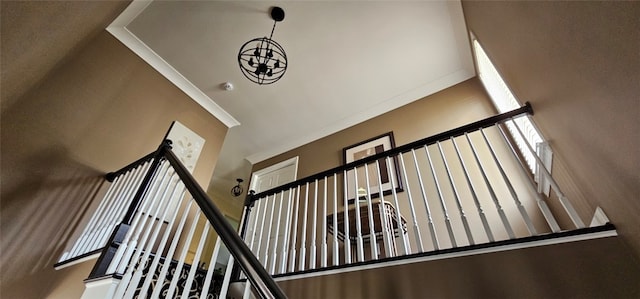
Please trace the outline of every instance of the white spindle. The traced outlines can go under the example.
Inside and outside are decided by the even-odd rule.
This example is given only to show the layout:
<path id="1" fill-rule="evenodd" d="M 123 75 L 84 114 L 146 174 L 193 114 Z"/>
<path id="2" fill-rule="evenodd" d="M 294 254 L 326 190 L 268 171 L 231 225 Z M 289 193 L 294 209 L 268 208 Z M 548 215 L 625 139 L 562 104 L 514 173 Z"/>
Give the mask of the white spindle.
<path id="1" fill-rule="evenodd" d="M 481 127 L 480 132 L 486 145 L 487 146 L 496 165 L 519 211 L 526 225 L 530 235 L 537 235 L 536 230 L 526 210 L 522 204 L 510 181 L 503 168 L 502 165 L 498 159 L 496 154 L 483 129 Z"/>
<path id="2" fill-rule="evenodd" d="M 264 256 L 264 254 L 260 254 L 260 251 L 262 247 L 262 242 L 264 235 L 265 222 L 267 215 L 267 209 L 270 205 L 268 201 L 268 195 L 267 197 L 258 199 L 263 202 L 264 210 L 262 214 L 262 219 L 260 228 L 260 232 L 258 235 L 258 243 L 256 249 L 256 257 L 261 261 L 263 265 L 266 265 L 266 261 L 263 259 L 259 259 Z"/>
<path id="3" fill-rule="evenodd" d="M 439 250 L 439 244 L 435 230 L 435 228 L 432 217 L 423 181 L 415 152 L 416 151 L 412 149 L 411 151 L 417 175 L 423 201 L 427 215 L 428 225 L 430 233 L 434 248 L 434 250 Z"/>
<path id="4" fill-rule="evenodd" d="M 305 270 L 306 260 L 306 235 L 307 231 L 308 213 L 308 206 L 309 198 L 308 200 L 309 192 L 309 184 L 307 181 L 305 191 L 305 199 L 304 212 L 302 215 L 303 219 L 304 219 L 303 223 L 301 243 L 300 249 L 300 255 L 299 270 L 301 271 Z"/>
<path id="5" fill-rule="evenodd" d="M 112 209 L 109 209 L 104 222 L 105 224 L 99 230 L 93 240 L 88 244 L 88 248 L 99 248 L 106 245 L 107 240 L 111 235 L 118 223 L 122 221 L 122 217 L 129 207 L 131 203 L 132 197 L 139 185 L 138 180 L 143 178 L 146 172 L 140 172 L 135 175 L 133 180 L 126 180 L 123 189 L 123 191 L 116 194 L 118 197 Z"/>
<path id="6" fill-rule="evenodd" d="M 401 210 L 399 205 L 396 188 L 399 186 L 395 181 L 395 175 L 391 174 L 389 176 L 390 178 L 392 194 L 396 211 L 396 218 L 398 229 L 399 236 L 402 242 L 403 254 L 406 255 L 411 253 L 410 248 L 408 245 L 407 238 L 404 232 L 403 223 L 401 214 Z M 386 157 L 386 162 L 387 168 L 389 172 L 393 173 L 395 169 L 391 162 L 391 157 Z M 393 232 L 394 241 L 395 239 L 395 232 Z M 393 226 L 390 227 L 393 229 Z"/>
<path id="7" fill-rule="evenodd" d="M 490 242 L 494 242 L 495 240 L 491 230 L 486 216 L 477 196 L 476 190 L 469 176 L 468 169 L 460 152 L 457 144 L 454 138 L 450 136 L 450 139 L 452 142 L 458 158 L 462 166 L 463 172 L 465 176 L 466 181 L 471 192 L 472 197 L 476 207 L 482 223 L 486 234 Z"/>
<path id="8" fill-rule="evenodd" d="M 173 298 L 174 292 L 176 291 L 177 285 L 183 269 L 188 251 L 192 241 L 195 232 L 198 225 L 199 219 L 202 211 L 198 208 L 195 210 L 197 210 L 188 233 L 184 244 L 181 249 L 181 253 L 179 257 L 175 272 L 173 276 L 166 294 L 164 297 L 167 298 Z M 170 263 L 171 261 L 167 259 L 166 263 Z"/>
<path id="9" fill-rule="evenodd" d="M 534 192 L 536 197 L 536 201 L 538 206 L 550 227 L 553 232 L 558 232 L 561 230 L 555 218 L 548 207 L 539 190 L 535 185 L 534 179 L 528 179 L 529 185 Z M 528 167 L 523 164 L 527 163 L 519 160 L 516 150 L 508 139 L 504 131 L 500 125 L 496 124 L 495 126 L 498 130 L 504 142 L 509 148 L 513 158 L 521 162 L 517 164 L 520 166 L 521 173 L 526 177 L 529 177 L 529 171 Z"/>
<path id="10" fill-rule="evenodd" d="M 155 273 L 161 257 L 169 238 L 171 234 L 171 228 L 173 228 L 178 212 L 178 207 L 171 212 L 170 219 L 166 228 L 164 231 L 163 235 L 152 262 L 147 272 L 148 274 L 144 281 L 139 295 L 137 296 L 140 298 L 146 298 L 146 294 L 149 287 L 155 275 L 149 275 Z M 180 206 L 184 198 L 185 193 L 184 188 L 179 188 L 179 190 L 182 190 L 178 200 L 177 206 Z M 141 275 L 144 267 L 139 267 L 138 272 L 139 270 Z M 155 237 L 152 242 L 150 242 L 151 247 L 155 242 Z M 162 224 L 158 225 L 158 230 L 161 230 Z M 142 260 L 146 261 L 148 257 L 144 256 Z M 147 248 L 147 252 L 151 252 L 151 248 Z M 137 283 L 133 286 L 137 288 Z"/>
<path id="11" fill-rule="evenodd" d="M 275 236 L 273 242 L 272 257 L 272 261 L 270 264 L 269 271 L 271 274 L 275 274 L 275 270 L 277 262 L 277 255 L 278 257 L 277 251 L 279 243 L 280 227 L 280 225 L 282 221 L 282 208 L 284 200 L 284 191 L 282 191 L 281 193 L 280 191 L 280 196 L 276 226 Z M 274 206 L 275 204 L 275 194 L 274 196 Z"/>
<path id="12" fill-rule="evenodd" d="M 321 267 L 327 267 L 327 218 L 326 220 L 327 214 L 327 191 L 328 193 L 327 186 L 327 176 L 325 176 L 323 181 L 324 181 L 323 201 L 322 224 L 322 236 L 321 241 L 322 239 L 321 248 Z"/>
<path id="13" fill-rule="evenodd" d="M 575 209 L 562 192 L 556 182 L 551 175 L 544 165 L 543 161 L 539 158 L 532 146 L 528 142 L 524 142 L 539 166 L 538 169 L 545 175 L 549 182 L 551 186 L 558 196 L 559 199 L 565 210 L 568 214 L 575 226 L 579 229 L 585 227 L 585 225 Z M 527 140 L 517 124 L 511 118 L 511 122 L 512 122 L 523 139 Z"/>
<path id="14" fill-rule="evenodd" d="M 435 185 L 438 197 L 439 198 L 445 220 L 445 224 L 448 232 L 452 247 L 457 247 L 457 243 L 454 234 L 447 208 L 444 199 L 441 188 L 436 171 L 435 170 L 433 162 L 431 158 L 429 150 L 427 145 L 424 146 L 425 151 L 429 164 L 430 169 L 432 173 L 432 177 Z"/>
<path id="15" fill-rule="evenodd" d="M 209 293 L 210 285 L 213 281 L 213 274 L 215 270 L 215 266 L 221 246 L 222 241 L 219 236 L 216 239 L 214 247 L 212 254 L 210 258 L 209 269 L 208 267 L 207 272 L 202 289 L 202 292 L 200 298 L 208 298 Z M 143 298 L 145 297 L 140 297 Z"/>
<path id="16" fill-rule="evenodd" d="M 460 214 L 461 220 L 463 224 L 468 241 L 471 246 L 475 244 L 466 215 L 462 206 L 459 195 L 458 190 L 450 170 L 450 168 L 440 142 L 436 142 L 440 155 L 444 164 L 447 175 L 448 181 L 453 191 L 454 198 Z"/>
<path id="17" fill-rule="evenodd" d="M 234 260 L 232 254 L 229 258 L 229 262 L 228 262 L 220 292 L 219 296 L 216 298 L 227 298 L 228 289 L 230 282 Z"/>
<path id="18" fill-rule="evenodd" d="M 136 215 L 138 219 L 142 219 L 140 222 L 132 224 L 129 230 L 134 232 L 127 241 L 126 237 L 121 246 L 127 247 L 125 253 L 120 261 L 118 261 L 119 265 L 116 269 L 117 273 L 124 273 L 130 261 L 138 247 L 138 241 L 143 232 L 150 215 L 157 214 L 157 209 L 162 205 L 157 203 L 156 210 L 153 214 L 149 214 L 149 211 L 145 208 L 139 209 Z M 164 199 L 164 194 L 168 189 L 172 176 L 166 176 L 165 174 L 158 188 L 154 194 L 144 199 L 143 202 L 147 202 L 150 203 L 149 209 L 154 208 L 155 203 Z M 162 188 L 162 196 L 159 195 Z M 142 240 L 146 241 L 146 235 Z"/>
<path id="19" fill-rule="evenodd" d="M 343 177 L 344 207 L 344 212 L 343 210 L 344 218 L 343 224 L 344 228 L 344 237 L 345 259 L 345 264 L 351 264 L 351 241 L 349 233 L 350 222 L 349 220 L 348 195 L 347 172 L 345 169 L 343 172 Z M 338 231 L 337 223 L 334 222 L 335 229 L 333 230 Z"/>
<path id="20" fill-rule="evenodd" d="M 173 257 L 180 239 L 183 232 L 184 226 L 187 220 L 193 204 L 195 200 L 190 199 L 187 204 L 180 219 L 180 222 L 175 230 L 175 235 L 173 236 L 171 244 L 167 252 L 166 256 L 169 257 Z M 170 265 L 171 260 L 169 258 L 164 260 L 165 261 L 158 276 L 157 281 L 165 281 L 167 276 Z M 151 298 L 159 298 L 160 293 L 163 288 L 157 287 L 153 291 Z"/>
<path id="21" fill-rule="evenodd" d="M 476 162 L 478 166 L 481 173 L 483 179 L 501 219 L 510 239 L 516 238 L 514 233 L 503 209 L 488 179 L 481 162 L 479 158 L 476 150 L 472 142 L 467 133 L 465 133 L 465 137 L 469 144 Z"/>
<path id="22" fill-rule="evenodd" d="M 286 218 L 284 239 L 283 241 L 281 259 L 280 267 L 278 273 L 285 273 L 286 269 L 286 265 L 288 256 L 288 242 L 290 238 L 291 211 L 292 206 L 291 205 L 292 199 L 293 189 L 289 189 L 288 194 L 287 207 L 287 211 Z"/>
<path id="23" fill-rule="evenodd" d="M 109 187 L 105 195 L 88 223 L 79 238 L 74 244 L 70 250 L 63 254 L 59 261 L 63 261 L 68 258 L 72 258 L 91 251 L 91 249 L 84 246 L 87 241 L 93 239 L 94 232 L 99 228 L 107 224 L 103 222 L 105 217 L 108 212 L 110 207 L 112 207 L 115 200 L 115 195 L 122 186 L 126 178 L 132 171 L 131 170 L 115 178 Z"/>
<path id="24" fill-rule="evenodd" d="M 382 189 L 382 184 L 379 160 L 375 160 L 377 182 L 379 187 L 380 203 L 378 207 L 380 215 L 381 223 L 381 232 L 383 239 L 383 244 L 385 249 L 385 253 L 386 257 L 391 257 L 395 255 L 395 251 L 393 248 L 396 246 L 392 246 L 392 236 L 388 235 L 393 231 L 393 227 L 388 222 L 388 217 L 386 209 L 386 204 L 384 198 L 384 193 Z M 388 175 L 392 177 L 392 172 L 388 170 Z"/>
<path id="25" fill-rule="evenodd" d="M 337 182 L 338 178 L 337 174 L 334 174 L 333 179 L 334 184 L 333 189 L 333 214 L 332 212 L 333 218 L 333 264 L 334 266 L 339 264 L 339 251 L 338 236 L 337 213 L 338 215 L 337 204 L 338 199 L 337 192 Z"/>
<path id="26" fill-rule="evenodd" d="M 149 240 L 152 231 L 155 231 L 153 236 L 157 236 L 161 227 L 162 222 L 168 210 L 169 203 L 164 203 L 170 201 L 167 195 L 169 187 L 173 182 L 174 175 L 172 175 L 157 204 L 153 211 L 147 213 L 146 221 L 148 218 L 151 223 L 147 225 L 144 220 L 140 226 L 144 227 L 142 237 L 132 239 L 129 246 L 134 249 L 131 255 L 127 255 L 123 261 L 122 266 L 122 272 L 126 271 L 122 279 L 122 283 L 118 285 L 118 290 L 122 287 L 129 290 L 125 294 L 126 297 L 132 297 L 135 290 L 142 275 L 142 271 L 150 253 L 152 251 L 155 239 Z M 160 214 L 163 218 L 157 218 L 159 225 L 155 225 L 154 221 Z M 177 190 L 177 184 L 174 185 L 173 192 Z M 135 271 L 137 267 L 139 271 Z M 149 244 L 145 249 L 148 242 Z"/>
<path id="27" fill-rule="evenodd" d="M 250 231 L 250 236 L 245 236 L 245 241 L 249 240 L 248 245 L 251 249 L 255 256 L 258 256 L 259 248 L 255 248 L 256 236 L 258 235 L 257 231 L 260 215 L 263 214 L 263 207 L 262 203 L 265 202 L 262 200 L 257 200 L 255 203 L 255 208 L 253 211 L 251 219 L 252 218 L 253 219 L 252 224 L 252 228 Z"/>
<path id="28" fill-rule="evenodd" d="M 276 194 L 274 194 L 273 197 L 273 201 L 269 204 L 271 207 L 270 220 L 269 218 L 268 225 L 267 236 L 265 245 L 263 263 L 265 268 L 268 268 L 269 256 L 269 249 L 271 237 L 271 232 L 273 228 L 272 226 L 276 203 Z M 268 199 L 268 195 L 266 199 L 267 201 Z"/>
<path id="29" fill-rule="evenodd" d="M 300 186 L 296 186 L 296 195 L 294 203 L 295 207 L 295 210 L 293 214 L 294 220 L 292 237 L 290 253 L 289 272 L 294 272 L 296 263 L 296 256 L 297 252 L 296 250 L 298 229 L 297 231 L 299 215 L 300 199 Z"/>
<path id="30" fill-rule="evenodd" d="M 147 192 L 143 195 L 139 206 L 138 213 L 135 213 L 134 218 L 122 242 L 118 248 L 106 272 L 107 273 L 120 273 L 124 272 L 124 267 L 126 267 L 127 261 L 121 263 L 122 259 L 126 257 L 130 257 L 133 249 L 136 247 L 128 246 L 130 241 L 139 230 L 141 230 L 143 225 L 137 226 L 140 219 L 146 220 L 140 211 L 146 211 L 147 205 L 152 204 L 154 200 L 152 200 L 166 178 L 166 174 L 169 168 L 168 169 L 168 163 L 161 165 L 153 179 L 150 181 L 150 185 Z"/>
<path id="31" fill-rule="evenodd" d="M 317 227 L 317 216 L 318 210 L 317 212 L 318 202 L 318 180 L 316 179 L 314 183 L 314 199 L 313 212 L 312 214 L 313 220 L 312 222 L 313 226 L 311 231 L 312 233 L 310 249 L 309 269 L 315 269 L 316 265 L 316 257 L 317 251 L 316 247 Z"/>
<path id="32" fill-rule="evenodd" d="M 369 243 L 370 243 L 372 259 L 378 259 L 379 255 L 378 252 L 374 221 L 373 217 L 373 213 L 371 195 L 370 181 L 368 169 L 368 165 L 366 163 L 364 166 L 365 174 L 365 178 L 367 194 L 366 198 L 367 202 L 368 217 L 369 225 Z M 382 192 L 382 186 L 379 186 L 379 196 Z M 359 208 L 359 205 L 356 206 Z"/>
<path id="33" fill-rule="evenodd" d="M 158 206 L 163 206 L 162 218 L 157 218 L 158 223 L 152 223 L 148 226 L 146 236 L 142 239 L 146 241 L 146 240 L 150 231 L 155 227 L 152 235 L 141 258 L 137 258 L 141 255 L 141 250 L 137 251 L 137 257 L 133 258 L 132 261 L 138 261 L 139 264 L 133 273 L 135 263 L 130 263 L 126 276 L 132 274 L 126 294 L 126 297 L 132 297 L 142 277 L 145 266 L 156 242 L 157 237 L 162 229 L 163 219 L 165 219 L 169 211 L 170 213 L 171 199 L 180 191 L 184 196 L 183 188 L 178 188 L 182 184 L 178 181 L 175 185 L 171 195 L 167 204 L 164 204 L 164 198 Z M 165 242 L 167 241 L 162 239 L 160 246 L 157 251 L 158 253 L 154 258 L 148 270 L 148 273 L 155 273 L 155 268 L 157 264 L 156 260 L 161 255 Z M 171 228 L 177 211 L 173 211 L 170 217 L 172 218 L 167 228 Z M 145 247 L 145 243 L 143 242 L 139 244 L 140 249 Z M 165 230 L 165 235 L 168 239 L 168 230 Z M 140 291 L 146 293 L 146 288 Z M 123 277 L 123 281 L 129 280 Z M 157 217 L 155 213 L 152 217 Z M 182 196 L 179 199 L 181 202 Z M 144 295 L 139 297 L 144 298 Z"/>
<path id="34" fill-rule="evenodd" d="M 424 252 L 423 242 L 422 240 L 420 231 L 417 219 L 411 191 L 405 164 L 404 159 L 402 154 L 399 154 L 400 161 L 400 165 L 402 169 L 403 177 L 407 178 L 405 187 L 410 209 L 412 220 L 413 228 L 415 235 L 419 253 Z"/>
<path id="35" fill-rule="evenodd" d="M 205 220 L 204 228 L 197 247 L 196 252 L 191 263 L 191 266 L 180 298 L 187 298 L 194 280 L 195 276 L 200 260 L 202 253 L 211 225 Z"/>
<path id="36" fill-rule="evenodd" d="M 353 170 L 354 176 L 354 195 L 355 193 L 354 202 L 355 214 L 356 229 L 356 233 L 357 257 L 359 262 L 364 261 L 364 247 L 362 233 L 362 227 L 361 222 L 362 220 L 360 211 L 360 207 L 358 189 L 358 180 L 357 169 L 355 166 Z"/>

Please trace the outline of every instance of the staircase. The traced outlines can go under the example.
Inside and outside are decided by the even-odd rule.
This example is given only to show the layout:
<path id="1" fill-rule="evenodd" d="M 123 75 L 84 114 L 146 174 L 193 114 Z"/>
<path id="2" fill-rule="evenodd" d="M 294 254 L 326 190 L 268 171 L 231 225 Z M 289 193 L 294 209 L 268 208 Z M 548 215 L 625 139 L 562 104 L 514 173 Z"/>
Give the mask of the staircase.
<path id="1" fill-rule="evenodd" d="M 611 294 L 623 296 L 639 294 L 637 284 L 628 283 L 628 277 L 638 277 L 638 268 L 623 261 L 630 256 L 618 239 L 615 229 L 603 214 L 587 228 L 547 170 L 540 168 L 556 195 L 547 197 L 540 193 L 517 148 L 503 128 L 505 123 L 532 113 L 530 105 L 346 164 L 262 193 L 248 195 L 239 233 L 234 230 L 171 150 L 171 141 L 166 141 L 153 153 L 106 177 L 112 184 L 80 236 L 69 245 L 55 268 L 62 268 L 99 255 L 98 259 L 86 283 L 84 298 L 288 298 L 336 298 L 589 297 Z M 221 246 L 226 246 L 232 256 L 225 268 L 216 268 Z M 607 283 L 605 288 L 597 284 L 598 279 Z"/>

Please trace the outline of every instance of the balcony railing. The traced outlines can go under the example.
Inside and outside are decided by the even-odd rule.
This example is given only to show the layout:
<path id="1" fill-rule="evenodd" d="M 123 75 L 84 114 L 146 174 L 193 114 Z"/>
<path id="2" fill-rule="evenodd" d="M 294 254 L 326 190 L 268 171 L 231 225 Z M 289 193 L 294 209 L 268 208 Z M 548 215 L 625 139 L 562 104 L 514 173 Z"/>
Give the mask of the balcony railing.
<path id="1" fill-rule="evenodd" d="M 482 120 L 334 168 L 258 194 L 252 194 L 246 208 L 247 217 L 243 233 L 244 241 L 271 275 L 278 275 L 314 271 L 327 268 L 339 268 L 425 253 L 466 247 L 583 228 L 584 224 L 547 170 L 542 166 L 543 174 L 549 179 L 560 205 L 547 205 L 548 198 L 539 193 L 529 169 L 505 128 L 505 123 L 515 123 L 514 119 L 533 113 L 528 104 L 518 109 Z M 571 220 L 572 227 L 561 227 L 556 219 L 559 214 Z M 527 148 L 535 155 L 534 144 Z"/>

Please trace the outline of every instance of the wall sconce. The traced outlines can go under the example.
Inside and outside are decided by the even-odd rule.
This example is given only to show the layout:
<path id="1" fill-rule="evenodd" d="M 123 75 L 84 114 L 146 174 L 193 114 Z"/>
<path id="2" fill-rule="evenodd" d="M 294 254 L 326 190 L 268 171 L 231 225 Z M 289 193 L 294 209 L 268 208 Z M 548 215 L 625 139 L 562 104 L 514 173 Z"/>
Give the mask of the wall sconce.
<path id="1" fill-rule="evenodd" d="M 236 181 L 237 181 L 237 185 L 233 187 L 232 187 L 230 192 L 232 196 L 237 197 L 243 194 L 244 190 L 241 184 L 243 181 L 243 179 L 239 178 L 237 178 Z"/>

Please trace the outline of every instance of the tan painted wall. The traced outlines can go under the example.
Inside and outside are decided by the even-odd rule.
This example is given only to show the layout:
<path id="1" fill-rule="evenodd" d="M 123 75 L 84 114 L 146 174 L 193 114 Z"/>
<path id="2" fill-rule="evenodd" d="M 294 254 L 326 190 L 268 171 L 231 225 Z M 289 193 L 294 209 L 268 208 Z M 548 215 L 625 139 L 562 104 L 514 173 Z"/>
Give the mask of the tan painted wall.
<path id="1" fill-rule="evenodd" d="M 78 298 L 84 289 L 82 278 L 86 277 L 91 267 L 83 264 L 61 271 L 55 271 L 52 266 L 61 254 L 89 198 L 104 173 L 115 170 L 154 150 L 158 145 L 173 120 L 178 120 L 207 140 L 194 174 L 196 178 L 205 188 L 208 184 L 227 130 L 226 126 L 209 114 L 109 34 L 104 29 L 71 57 L 66 58 L 19 98 L 9 98 L 13 93 L 3 93 L 1 122 L 2 154 L 2 180 L 1 209 L 2 241 L 1 298 Z M 29 42 L 4 39 L 13 35 L 4 33 L 30 24 L 34 19 L 49 19 L 60 10 L 32 10 L 30 2 L 2 3 L 2 53 L 19 53 Z M 4 66 L 13 56 L 3 56 L 2 85 L 19 81 L 21 76 L 32 76 L 33 68 L 14 66 L 11 73 L 4 73 Z M 41 28 L 24 37 L 32 42 L 52 31 L 63 30 L 65 34 L 79 34 L 63 26 L 49 25 L 45 28 Z M 84 2 L 63 2 L 60 6 L 79 14 L 91 5 Z M 117 7 L 123 8 L 122 3 L 113 3 Z M 6 24 L 7 19 L 17 23 Z"/>
<path id="2" fill-rule="evenodd" d="M 640 199 L 640 173 L 637 169 L 640 165 L 640 107 L 640 56 L 638 52 L 640 37 L 639 22 L 640 6 L 638 2 L 608 2 L 604 1 L 570 2 L 516 2 L 512 1 L 490 2 L 463 1 L 463 8 L 468 28 L 475 34 L 507 83 L 518 98 L 532 102 L 535 112 L 534 119 L 554 149 L 555 166 L 553 170 L 560 179 L 563 188 L 585 218 L 591 216 L 596 206 L 601 206 L 618 229 L 624 240 L 633 247 L 636 254 L 640 257 Z M 571 174 L 572 179 L 566 179 L 567 173 Z"/>

